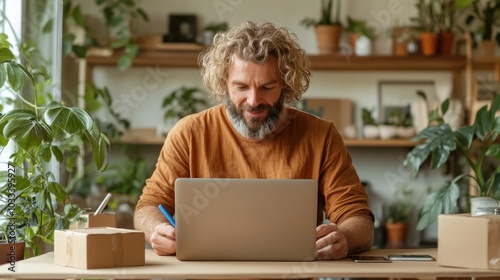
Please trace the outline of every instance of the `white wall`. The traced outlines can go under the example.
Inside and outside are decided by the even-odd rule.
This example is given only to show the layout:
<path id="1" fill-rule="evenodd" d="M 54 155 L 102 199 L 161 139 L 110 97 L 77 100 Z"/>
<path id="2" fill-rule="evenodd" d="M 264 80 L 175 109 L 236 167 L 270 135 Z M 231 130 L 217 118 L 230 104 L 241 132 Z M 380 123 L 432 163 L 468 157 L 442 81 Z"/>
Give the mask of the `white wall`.
<path id="1" fill-rule="evenodd" d="M 307 29 L 298 23 L 305 17 L 319 17 L 320 1 L 280 0 L 214 0 L 210 1 L 194 0 L 177 1 L 171 0 L 143 0 L 142 5 L 152 19 L 146 23 L 141 22 L 135 25 L 138 34 L 167 34 L 167 14 L 172 13 L 190 13 L 197 14 L 200 28 L 211 22 L 228 21 L 231 26 L 244 20 L 269 21 L 291 28 L 297 35 L 302 46 L 309 54 L 317 53 L 313 29 Z M 160 68 L 134 68 L 123 72 L 112 68 L 96 68 L 93 74 L 96 85 L 107 85 L 114 96 L 116 108 L 120 108 L 125 115 L 131 119 L 133 127 L 154 127 L 162 121 L 161 101 L 167 93 L 181 85 L 201 86 L 198 69 Z M 378 219 L 382 218 L 381 204 L 386 203 L 391 199 L 395 189 L 404 185 L 416 186 L 416 201 L 421 200 L 428 187 L 439 187 L 443 179 L 438 172 L 426 175 L 429 179 L 421 178 L 414 181 L 402 165 L 402 159 L 410 149 L 402 148 L 350 148 L 354 163 L 362 180 L 370 182 L 369 192 L 371 200 L 370 204 Z M 311 86 L 305 97 L 341 97 L 352 98 L 356 105 L 357 115 L 356 122 L 360 123 L 359 112 L 361 107 L 372 107 L 377 105 L 377 81 L 382 80 L 422 80 L 451 81 L 451 74 L 446 72 L 368 72 L 314 71 Z M 377 30 L 378 37 L 375 43 L 375 53 L 380 54 L 389 54 L 391 43 L 385 30 L 396 24 L 406 24 L 416 12 L 413 0 L 343 0 L 342 5 L 342 16 L 344 23 L 347 14 L 355 18 L 362 18 L 370 22 Z M 95 13 L 94 0 L 82 3 L 86 12 Z M 416 232 L 412 232 L 410 245 L 417 245 L 418 237 Z M 157 82 L 153 85 L 144 82 L 152 79 Z M 412 225 L 414 228 L 416 212 Z"/>

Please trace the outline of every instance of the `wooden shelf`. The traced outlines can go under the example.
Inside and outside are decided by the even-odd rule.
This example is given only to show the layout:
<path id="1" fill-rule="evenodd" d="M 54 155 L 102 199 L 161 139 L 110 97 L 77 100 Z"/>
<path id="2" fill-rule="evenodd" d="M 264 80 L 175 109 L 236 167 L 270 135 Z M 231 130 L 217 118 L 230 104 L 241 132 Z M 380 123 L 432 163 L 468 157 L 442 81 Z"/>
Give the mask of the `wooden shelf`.
<path id="1" fill-rule="evenodd" d="M 410 139 L 402 139 L 397 138 L 393 139 L 389 139 L 385 140 L 381 139 L 344 139 L 344 142 L 347 147 L 388 147 L 392 148 L 397 147 L 413 147 L 415 146 L 415 142 L 414 142 Z"/>
<path id="2" fill-rule="evenodd" d="M 121 137 L 120 141 L 116 143 L 125 144 L 149 145 L 162 145 L 166 139 L 163 137 L 158 137 L 156 133 L 156 129 L 152 128 L 135 128 L 130 130 L 127 134 Z"/>
<path id="3" fill-rule="evenodd" d="M 394 71 L 398 71 L 402 70 L 407 71 L 452 71 L 465 69 L 466 61 L 465 56 L 434 56 L 430 57 L 424 56 L 351 56 L 329 55 L 310 55 L 311 67 L 316 70 L 356 70 L 360 71 L 364 70 L 369 71 L 375 70 Z"/>
<path id="4" fill-rule="evenodd" d="M 122 137 L 118 143 L 123 144 L 146 145 L 163 145 L 165 139 L 162 137 L 157 137 L 155 128 L 133 128 L 129 133 Z M 412 139 L 390 139 L 386 140 L 376 139 L 344 139 L 346 146 L 351 147 L 412 147 L 416 144 L 410 140 Z"/>
<path id="5" fill-rule="evenodd" d="M 466 62 L 465 56 L 435 56 L 431 57 L 419 56 L 368 56 L 364 57 L 358 56 L 324 55 L 309 55 L 312 70 L 364 70 L 368 71 L 373 70 L 396 71 L 404 70 L 413 71 L 451 71 L 464 69 Z M 151 66 L 172 67 L 185 67 L 194 68 L 199 67 L 198 62 L 199 51 L 143 51 L 134 59 L 133 66 L 136 67 Z M 97 66 L 115 66 L 122 53 L 116 52 L 110 56 L 91 56 L 87 57 L 87 63 L 90 67 Z"/>

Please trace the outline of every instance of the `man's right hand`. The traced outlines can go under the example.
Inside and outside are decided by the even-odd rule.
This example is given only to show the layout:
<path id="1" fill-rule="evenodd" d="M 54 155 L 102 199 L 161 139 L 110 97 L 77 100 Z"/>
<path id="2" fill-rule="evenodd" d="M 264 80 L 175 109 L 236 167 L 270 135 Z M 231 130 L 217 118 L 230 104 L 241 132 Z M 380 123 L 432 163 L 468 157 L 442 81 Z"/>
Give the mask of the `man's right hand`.
<path id="1" fill-rule="evenodd" d="M 154 231 L 150 239 L 150 244 L 155 253 L 159 255 L 170 255 L 175 254 L 176 250 L 176 240 L 175 229 L 169 224 L 165 223 L 161 223 L 155 227 Z"/>

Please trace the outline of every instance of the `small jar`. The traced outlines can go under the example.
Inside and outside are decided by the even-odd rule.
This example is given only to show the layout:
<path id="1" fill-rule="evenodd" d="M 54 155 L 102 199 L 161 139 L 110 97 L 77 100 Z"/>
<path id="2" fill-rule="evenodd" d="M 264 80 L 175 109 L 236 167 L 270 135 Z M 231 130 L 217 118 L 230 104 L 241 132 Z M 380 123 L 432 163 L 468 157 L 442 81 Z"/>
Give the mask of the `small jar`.
<path id="1" fill-rule="evenodd" d="M 500 206 L 496 207 L 478 207 L 476 211 L 476 215 L 500 215 Z"/>

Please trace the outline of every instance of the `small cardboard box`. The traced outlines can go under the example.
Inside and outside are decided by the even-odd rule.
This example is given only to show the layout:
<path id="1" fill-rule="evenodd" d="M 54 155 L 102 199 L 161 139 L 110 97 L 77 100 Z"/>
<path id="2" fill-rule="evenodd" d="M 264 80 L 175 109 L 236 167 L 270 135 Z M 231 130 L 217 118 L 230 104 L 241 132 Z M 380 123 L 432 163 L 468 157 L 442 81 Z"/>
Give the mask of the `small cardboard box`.
<path id="1" fill-rule="evenodd" d="M 437 260 L 439 265 L 444 266 L 484 269 L 500 269 L 500 215 L 471 216 L 470 214 L 452 214 L 448 215 L 439 215 L 438 220 L 438 256 Z"/>
<path id="2" fill-rule="evenodd" d="M 115 213 L 102 213 L 95 215 L 93 214 L 95 213 L 86 213 L 81 216 L 81 217 L 86 219 L 86 221 L 80 221 L 70 224 L 70 229 L 78 229 L 96 227 L 115 227 L 117 226 L 116 217 Z"/>
<path id="3" fill-rule="evenodd" d="M 353 118 L 353 102 L 348 99 L 326 99 L 304 98 L 302 101 L 302 107 L 301 109 L 309 113 L 332 122 L 333 122 L 339 133 L 343 135 L 345 127 L 354 124 Z"/>
<path id="4" fill-rule="evenodd" d="M 65 230 L 56 230 L 54 237 L 54 263 L 60 265 L 84 269 L 136 266 L 145 265 L 145 248 L 144 244 L 145 240 L 144 232 L 140 231 L 106 227 L 102 228 L 73 229 Z"/>

